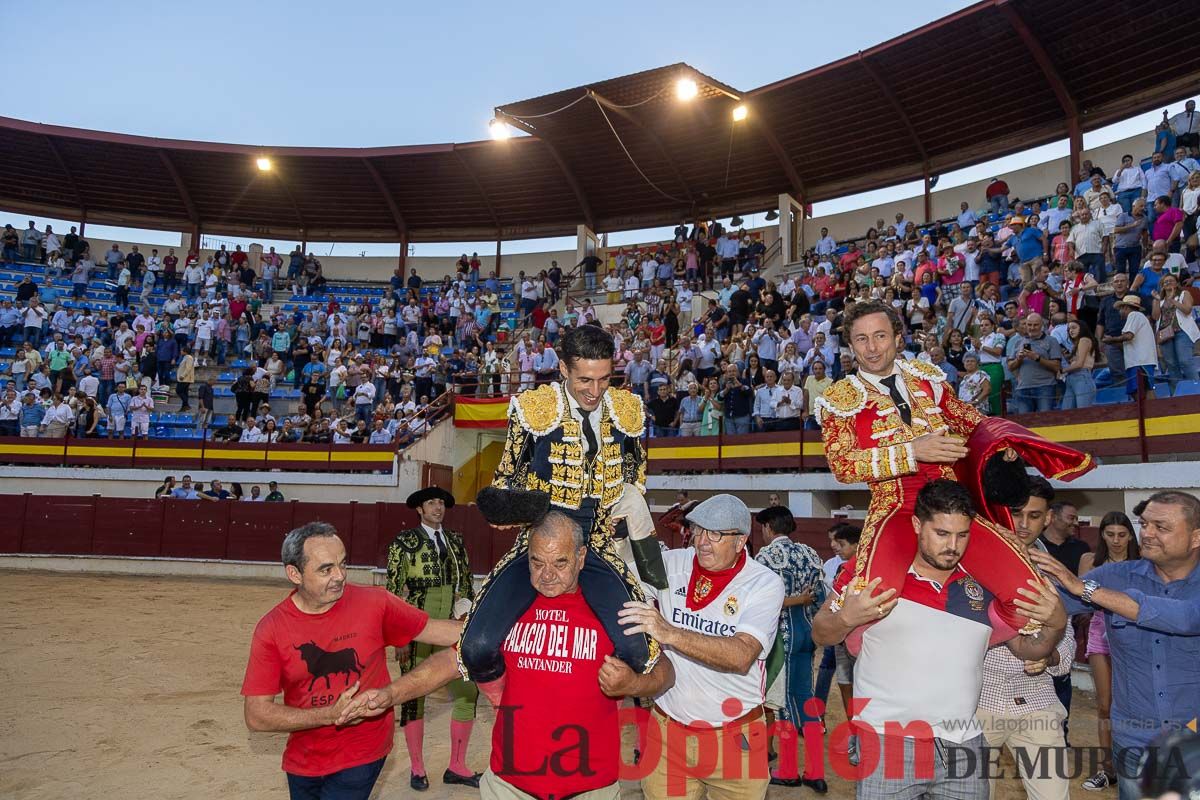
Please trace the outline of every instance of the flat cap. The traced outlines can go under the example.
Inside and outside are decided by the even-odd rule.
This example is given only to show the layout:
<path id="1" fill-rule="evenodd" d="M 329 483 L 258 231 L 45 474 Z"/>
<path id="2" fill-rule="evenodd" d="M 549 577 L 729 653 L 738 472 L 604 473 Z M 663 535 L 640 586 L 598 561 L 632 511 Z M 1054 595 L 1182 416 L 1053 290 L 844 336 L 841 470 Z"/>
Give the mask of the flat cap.
<path id="1" fill-rule="evenodd" d="M 744 535 L 751 534 L 751 514 L 744 502 L 735 496 L 727 494 L 717 494 L 703 501 L 687 514 L 687 521 L 707 530 L 723 532 L 736 531 Z"/>

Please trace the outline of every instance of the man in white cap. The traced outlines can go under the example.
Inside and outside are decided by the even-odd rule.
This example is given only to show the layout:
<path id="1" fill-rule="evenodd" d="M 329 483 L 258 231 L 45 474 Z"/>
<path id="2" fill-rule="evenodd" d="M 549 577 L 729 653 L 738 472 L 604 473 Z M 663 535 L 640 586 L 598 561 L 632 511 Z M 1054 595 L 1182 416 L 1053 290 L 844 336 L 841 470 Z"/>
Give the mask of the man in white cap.
<path id="1" fill-rule="evenodd" d="M 692 547 L 664 553 L 668 587 L 656 592 L 658 610 L 648 603 L 628 602 L 619 617 L 628 634 L 645 633 L 658 640 L 675 670 L 675 685 L 657 698 L 651 717 L 665 746 L 651 773 L 641 782 L 646 800 L 658 800 L 672 796 L 700 797 L 701 789 L 710 796 L 751 799 L 765 797 L 768 785 L 766 727 L 762 724 L 766 661 L 775 638 L 785 593 L 783 582 L 772 570 L 749 558 L 745 547 L 751 531 L 751 515 L 742 500 L 724 493 L 705 500 L 687 514 Z M 725 763 L 727 753 L 741 753 L 739 764 Z M 714 761 L 698 762 L 701 749 Z"/>

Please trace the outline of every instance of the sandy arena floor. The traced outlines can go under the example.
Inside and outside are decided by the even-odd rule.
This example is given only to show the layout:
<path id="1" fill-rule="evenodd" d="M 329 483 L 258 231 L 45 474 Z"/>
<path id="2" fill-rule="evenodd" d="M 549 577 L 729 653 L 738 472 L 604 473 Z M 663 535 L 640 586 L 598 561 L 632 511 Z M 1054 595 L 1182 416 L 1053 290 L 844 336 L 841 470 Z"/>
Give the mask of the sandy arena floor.
<path id="1" fill-rule="evenodd" d="M 249 733 L 243 724 L 240 687 L 254 622 L 287 592 L 284 579 L 277 583 L 191 579 L 0 572 L 0 585 L 6 587 L 0 605 L 0 678 L 13 694 L 0 723 L 0 798 L 7 800 L 114 800 L 127 797 L 184 798 L 287 798 L 286 782 L 279 765 L 285 736 Z M 448 702 L 433 699 L 427 728 L 426 761 L 432 784 L 424 799 L 477 797 L 475 790 L 443 786 L 439 780 L 448 758 Z M 373 798 L 413 797 L 408 784 L 408 757 L 400 733 Z M 1071 732 L 1076 745 L 1096 744 L 1091 697 L 1076 693 Z M 468 762 L 478 770 L 486 766 L 493 713 L 483 700 Z M 829 798 L 853 798 L 853 785 L 833 776 Z M 1017 781 L 1005 781 L 996 800 L 1016 800 L 1024 795 Z M 814 796 L 809 790 L 771 788 L 770 798 Z M 642 796 L 634 783 L 623 791 L 626 799 Z M 1071 795 L 1090 797 L 1075 782 Z"/>

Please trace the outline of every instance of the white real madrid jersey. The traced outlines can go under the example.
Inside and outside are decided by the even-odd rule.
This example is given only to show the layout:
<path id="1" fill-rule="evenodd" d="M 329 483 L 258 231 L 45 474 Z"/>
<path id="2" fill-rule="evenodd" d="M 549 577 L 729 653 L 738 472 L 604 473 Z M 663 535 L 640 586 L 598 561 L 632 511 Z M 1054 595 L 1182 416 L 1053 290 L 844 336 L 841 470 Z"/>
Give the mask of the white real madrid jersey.
<path id="1" fill-rule="evenodd" d="M 695 559 L 695 548 L 669 550 L 663 554 L 669 588 L 654 592 L 661 611 L 667 622 L 677 627 L 710 636 L 731 637 L 738 633 L 750 634 L 763 646 L 759 656 L 745 675 L 715 670 L 664 646 L 664 651 L 674 667 L 676 678 L 675 685 L 655 701 L 669 717 L 686 724 L 702 722 L 718 725 L 743 715 L 763 702 L 766 690 L 766 659 L 774 643 L 785 591 L 782 581 L 774 572 L 748 557 L 739 573 L 707 606 L 697 610 L 688 609 L 686 601 Z M 723 706 L 730 699 L 737 701 L 731 709 Z"/>

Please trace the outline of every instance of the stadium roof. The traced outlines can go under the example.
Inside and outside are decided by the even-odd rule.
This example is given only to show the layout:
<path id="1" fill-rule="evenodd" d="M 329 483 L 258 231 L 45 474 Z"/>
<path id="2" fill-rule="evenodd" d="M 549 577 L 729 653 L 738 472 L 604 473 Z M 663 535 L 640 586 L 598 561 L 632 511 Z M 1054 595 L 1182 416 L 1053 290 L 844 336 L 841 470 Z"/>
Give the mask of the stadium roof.
<path id="1" fill-rule="evenodd" d="M 773 208 L 784 191 L 810 202 L 921 178 L 1067 137 L 1071 115 L 1087 131 L 1156 108 L 1194 92 L 1200 73 L 1200 38 L 1184 35 L 1178 21 L 1195 11 L 1193 0 L 1166 0 L 1151 7 L 1126 0 L 988 0 L 839 61 L 742 93 L 681 63 L 499 106 L 495 116 L 532 135 L 496 141 L 371 148 L 298 148 L 181 141 L 75 129 L 0 118 L 0 207 L 110 224 L 316 241 L 461 241 L 571 235 L 582 222 L 602 232 L 662 225 L 700 214 L 724 216 Z M 673 87 L 680 77 L 692 77 L 701 91 L 690 103 L 676 100 Z M 749 117 L 735 124 L 730 112 L 745 103 Z M 269 156 L 274 168 L 260 173 L 254 159 Z"/>

